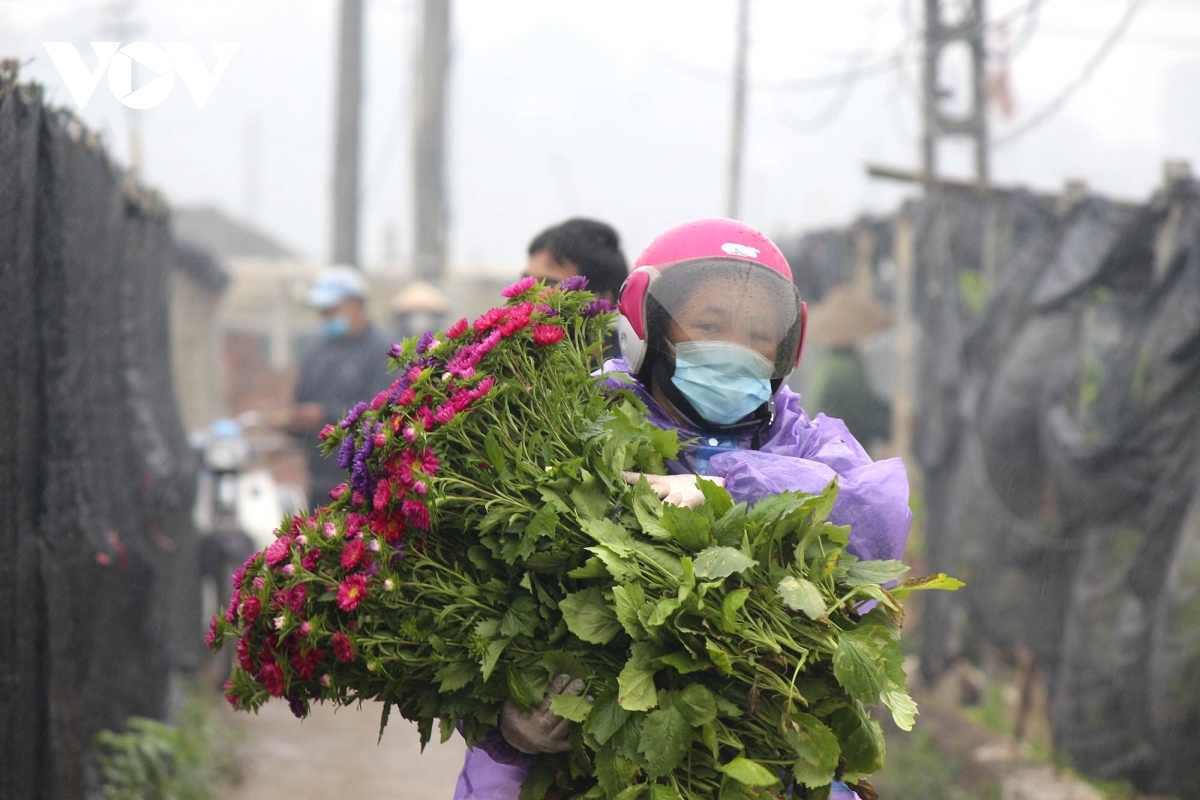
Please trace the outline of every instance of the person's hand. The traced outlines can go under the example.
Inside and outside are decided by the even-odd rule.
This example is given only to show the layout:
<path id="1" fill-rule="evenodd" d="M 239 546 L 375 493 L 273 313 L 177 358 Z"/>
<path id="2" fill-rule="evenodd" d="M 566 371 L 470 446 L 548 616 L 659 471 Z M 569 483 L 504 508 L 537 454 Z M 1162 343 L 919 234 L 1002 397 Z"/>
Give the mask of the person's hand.
<path id="1" fill-rule="evenodd" d="M 628 484 L 635 485 L 644 477 L 661 500 L 670 504 L 694 509 L 704 502 L 705 498 L 697 483 L 700 476 L 693 474 L 661 475 L 633 472 L 623 472 L 623 478 Z M 709 480 L 720 486 L 724 485 L 722 478 L 704 476 L 704 480 Z"/>
<path id="2" fill-rule="evenodd" d="M 505 702 L 500 718 L 500 730 L 505 740 L 516 749 L 528 754 L 569 751 L 572 746 L 568 738 L 571 722 L 553 713 L 549 708 L 552 699 L 562 693 L 579 696 L 585 687 L 581 679 L 572 680 L 568 674 L 560 674 L 553 679 L 549 692 L 540 704 L 529 713 L 523 712 L 509 701 Z"/>

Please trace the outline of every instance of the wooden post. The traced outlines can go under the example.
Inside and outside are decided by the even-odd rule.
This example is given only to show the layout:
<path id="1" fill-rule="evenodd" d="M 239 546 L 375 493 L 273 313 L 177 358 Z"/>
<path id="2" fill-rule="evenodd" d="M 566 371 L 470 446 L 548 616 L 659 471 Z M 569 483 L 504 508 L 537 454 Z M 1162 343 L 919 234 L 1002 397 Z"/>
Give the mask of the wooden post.
<path id="1" fill-rule="evenodd" d="M 892 400 L 892 439 L 890 448 L 892 455 L 901 457 L 911 469 L 915 467 L 912 448 L 915 417 L 914 412 L 913 392 L 915 321 L 913 315 L 913 294 L 915 263 L 915 232 L 913 223 L 906 211 L 900 211 L 895 218 L 893 248 L 893 255 L 896 266 L 895 295 L 896 325 L 896 376 L 895 391 Z"/>

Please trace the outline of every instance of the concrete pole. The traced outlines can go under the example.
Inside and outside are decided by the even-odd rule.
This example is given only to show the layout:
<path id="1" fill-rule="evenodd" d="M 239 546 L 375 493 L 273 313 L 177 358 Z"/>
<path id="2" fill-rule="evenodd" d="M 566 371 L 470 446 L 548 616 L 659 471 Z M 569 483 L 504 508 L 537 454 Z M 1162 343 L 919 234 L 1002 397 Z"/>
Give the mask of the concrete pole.
<path id="1" fill-rule="evenodd" d="M 745 109 L 746 105 L 746 83 L 749 19 L 749 0 L 737 0 L 737 16 L 730 146 L 728 158 L 725 215 L 730 218 L 738 218 L 740 213 L 740 204 L 742 172 Z"/>
<path id="2" fill-rule="evenodd" d="M 333 190 L 331 262 L 358 267 L 360 123 L 362 64 L 362 0 L 341 0 L 340 13 Z"/>
<path id="3" fill-rule="evenodd" d="M 451 0 L 423 0 L 422 49 L 418 80 L 416 129 L 414 139 L 415 278 L 439 285 L 443 282 L 446 263 L 446 238 L 447 204 L 445 181 L 446 97 L 450 42 Z"/>

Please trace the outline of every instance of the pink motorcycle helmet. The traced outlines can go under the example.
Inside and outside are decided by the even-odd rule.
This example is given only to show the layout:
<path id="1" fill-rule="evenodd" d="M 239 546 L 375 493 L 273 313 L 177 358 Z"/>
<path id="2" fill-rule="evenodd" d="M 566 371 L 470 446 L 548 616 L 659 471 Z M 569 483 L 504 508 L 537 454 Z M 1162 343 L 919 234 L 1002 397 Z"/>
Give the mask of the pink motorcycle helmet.
<path id="1" fill-rule="evenodd" d="M 673 373 L 675 337 L 730 340 L 756 350 L 773 363 L 772 388 L 775 392 L 801 358 L 808 315 L 784 255 L 764 233 L 733 219 L 708 218 L 682 223 L 660 234 L 644 249 L 622 287 L 618 302 L 617 334 L 619 347 L 631 373 L 646 383 L 653 372 L 660 377 Z M 686 323 L 688 333 L 682 335 L 679 323 Z"/>

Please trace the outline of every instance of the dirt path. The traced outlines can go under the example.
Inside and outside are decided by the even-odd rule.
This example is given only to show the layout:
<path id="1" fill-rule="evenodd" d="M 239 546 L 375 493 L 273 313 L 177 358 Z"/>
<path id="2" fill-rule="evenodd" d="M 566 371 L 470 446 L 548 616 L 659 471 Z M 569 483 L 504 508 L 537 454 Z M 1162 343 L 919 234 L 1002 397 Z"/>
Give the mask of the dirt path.
<path id="1" fill-rule="evenodd" d="M 266 703 L 257 716 L 226 710 L 236 731 L 245 737 L 242 751 L 246 756 L 244 781 L 224 796 L 230 800 L 302 800 L 332 798 L 339 800 L 450 800 L 465 751 L 462 739 L 456 736 L 445 744 L 430 743 L 422 755 L 415 726 L 393 714 L 381 742 L 377 745 L 379 708 L 374 705 L 336 709 L 331 706 L 317 706 L 305 721 L 297 720 L 283 702 Z"/>

